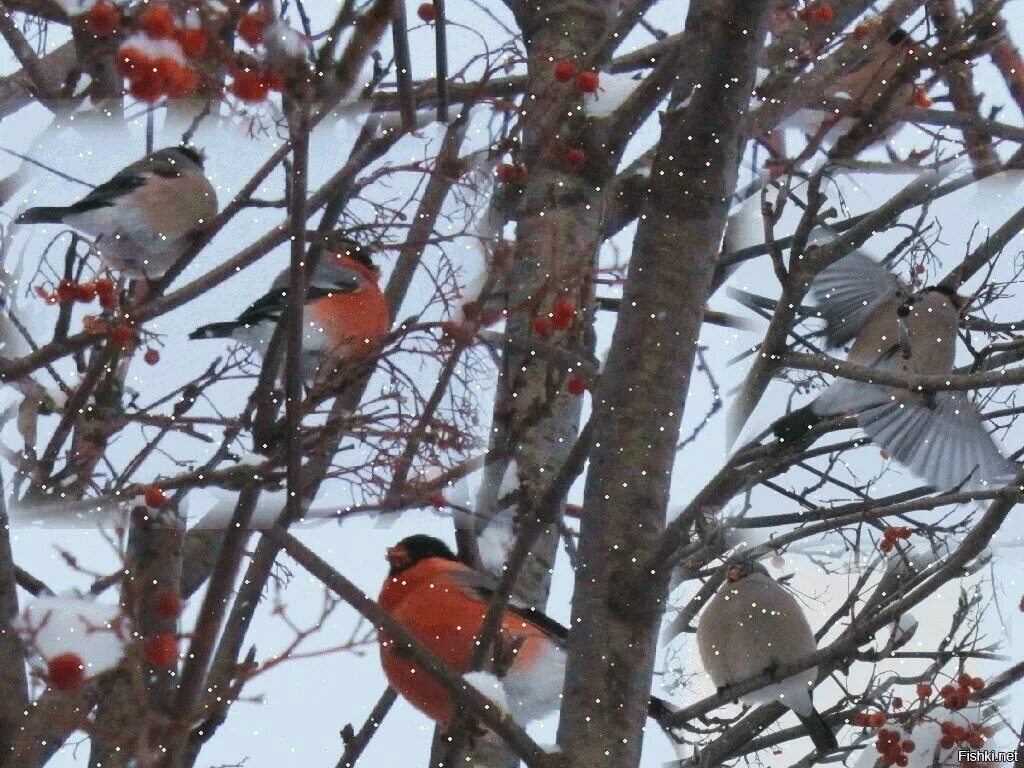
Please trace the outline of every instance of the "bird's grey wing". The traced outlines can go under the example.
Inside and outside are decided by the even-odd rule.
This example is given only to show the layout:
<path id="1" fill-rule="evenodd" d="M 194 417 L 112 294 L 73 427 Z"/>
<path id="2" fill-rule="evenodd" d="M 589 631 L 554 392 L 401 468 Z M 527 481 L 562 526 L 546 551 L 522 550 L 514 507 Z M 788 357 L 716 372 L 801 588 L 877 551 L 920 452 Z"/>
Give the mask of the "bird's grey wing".
<path id="1" fill-rule="evenodd" d="M 533 624 L 552 639 L 563 645 L 569 635 L 567 628 L 541 611 L 527 605 L 513 596 L 509 601 L 508 612 Z M 476 599 L 489 604 L 495 593 L 497 586 L 497 581 L 493 576 L 468 569 L 450 572 L 450 577 L 467 593 Z"/>
<path id="2" fill-rule="evenodd" d="M 883 302 L 898 293 L 902 287 L 898 279 L 883 265 L 875 261 L 861 251 L 854 251 L 819 272 L 810 286 L 810 293 L 817 305 L 818 313 L 826 322 L 825 335 L 829 345 L 835 347 L 843 345 L 858 334 L 874 310 Z M 836 236 L 828 231 L 822 233 L 820 227 L 811 237 L 812 242 L 816 240 L 821 244 L 831 241 Z"/>
<path id="3" fill-rule="evenodd" d="M 1004 456 L 986 428 L 976 407 L 965 393 L 952 391 L 939 392 L 929 399 L 899 397 L 900 390 L 889 390 L 889 397 L 875 405 L 869 405 L 856 413 L 859 424 L 875 444 L 885 449 L 892 457 L 940 491 L 958 486 L 970 477 L 967 488 L 980 488 L 998 486 L 1006 483 L 1016 475 L 1018 467 Z"/>
<path id="4" fill-rule="evenodd" d="M 114 205 L 117 199 L 142 186 L 146 181 L 145 173 L 123 171 L 96 187 L 78 202 L 69 207 L 71 211 L 78 213 L 94 210 Z"/>

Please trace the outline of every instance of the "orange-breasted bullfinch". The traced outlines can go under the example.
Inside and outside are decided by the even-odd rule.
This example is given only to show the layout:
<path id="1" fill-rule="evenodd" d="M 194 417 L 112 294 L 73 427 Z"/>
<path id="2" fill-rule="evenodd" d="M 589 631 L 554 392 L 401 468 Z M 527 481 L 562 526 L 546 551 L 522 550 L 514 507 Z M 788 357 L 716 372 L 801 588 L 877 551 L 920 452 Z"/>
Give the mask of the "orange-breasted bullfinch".
<path id="1" fill-rule="evenodd" d="M 34 207 L 23 212 L 15 221 L 20 224 L 41 223 L 62 223 L 93 237 L 95 250 L 105 266 L 121 271 L 128 277 L 159 278 L 213 220 L 218 211 L 215 190 L 204 173 L 202 152 L 190 147 L 178 146 L 159 150 L 129 165 L 75 203 L 61 207 Z"/>
<path id="2" fill-rule="evenodd" d="M 426 535 L 412 535 L 387 550 L 390 571 L 379 596 L 379 603 L 460 675 L 467 672 L 495 585 L 494 579 L 463 565 L 444 542 Z M 514 651 L 501 680 L 510 715 L 522 726 L 557 710 L 560 705 L 566 662 L 565 643 L 569 630 L 537 610 L 511 604 L 503 619 L 500 644 Z M 379 638 L 382 667 L 392 687 L 444 730 L 453 717 L 453 702 L 444 688 L 416 666 L 384 633 Z M 648 713 L 660 722 L 672 710 L 667 703 L 653 696 Z"/>
<path id="3" fill-rule="evenodd" d="M 969 488 L 1007 481 L 1017 473 L 1013 463 L 1003 456 L 969 397 L 961 391 L 918 392 L 837 378 L 814 401 L 777 421 L 772 429 L 782 440 L 799 440 L 815 423 L 830 415 L 850 412 L 875 444 L 937 489 L 946 490 L 965 482 Z M 953 290 L 941 285 L 914 291 L 882 265 L 857 250 L 819 272 L 808 290 L 826 324 L 824 334 L 829 346 L 838 347 L 852 341 L 846 360 L 863 366 L 922 375 L 947 375 L 953 370 L 960 316 L 966 301 Z M 818 243 L 835 239 L 835 233 L 819 227 L 810 240 Z"/>
<path id="4" fill-rule="evenodd" d="M 702 663 L 718 690 L 742 682 L 781 665 L 794 662 L 815 652 L 817 648 L 814 635 L 796 599 L 781 585 L 772 578 L 761 564 L 751 559 L 728 564 L 726 579 L 700 615 L 697 627 L 697 640 Z M 777 700 L 793 711 L 803 724 L 819 752 L 828 753 L 838 748 L 834 732 L 813 706 L 811 692 L 816 679 L 816 667 L 740 697 L 745 704 L 757 705 Z"/>
<path id="5" fill-rule="evenodd" d="M 345 360 L 359 359 L 375 351 L 391 327 L 386 299 L 379 287 L 380 272 L 363 249 L 354 242 L 345 239 L 337 247 L 337 252 L 325 252 L 317 265 L 309 285 L 303 310 L 303 377 L 310 381 L 323 372 Z M 258 299 L 234 320 L 201 326 L 190 334 L 191 339 L 233 338 L 264 354 L 277 325 L 285 315 L 288 296 L 289 274 L 287 269 L 276 278 L 270 291 Z"/>

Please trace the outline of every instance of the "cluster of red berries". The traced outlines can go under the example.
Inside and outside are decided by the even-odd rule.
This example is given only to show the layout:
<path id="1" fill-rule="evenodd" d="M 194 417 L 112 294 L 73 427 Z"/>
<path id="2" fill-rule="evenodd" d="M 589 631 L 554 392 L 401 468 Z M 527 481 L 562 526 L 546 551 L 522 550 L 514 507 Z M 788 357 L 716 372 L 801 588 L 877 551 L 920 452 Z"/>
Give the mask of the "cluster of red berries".
<path id="1" fill-rule="evenodd" d="M 598 90 L 600 83 L 599 73 L 592 71 L 579 72 L 573 62 L 567 59 L 562 59 L 555 63 L 553 71 L 555 80 L 560 83 L 567 83 L 575 81 L 576 87 L 586 93 L 594 93 Z"/>
<path id="2" fill-rule="evenodd" d="M 528 179 L 528 174 L 526 166 L 520 163 L 515 164 L 507 163 L 502 163 L 497 166 L 495 172 L 498 180 L 504 183 L 508 183 L 512 182 L 519 183 L 523 183 Z"/>
<path id="3" fill-rule="evenodd" d="M 153 57 L 138 47 L 128 44 L 119 49 L 116 63 L 119 74 L 129 80 L 129 93 L 139 100 L 152 103 L 164 95 L 174 98 L 180 98 L 196 93 L 199 81 L 197 71 L 171 55 Z M 154 4 L 146 7 L 138 19 L 137 28 L 152 40 L 175 40 L 184 55 L 190 58 L 198 58 L 205 54 L 209 44 L 208 35 L 203 29 L 179 27 L 169 7 L 161 4 Z"/>
<path id="4" fill-rule="evenodd" d="M 835 15 L 833 7 L 827 2 L 814 2 L 805 6 L 797 12 L 798 18 L 803 21 L 817 23 L 828 23 L 832 21 Z"/>
<path id="5" fill-rule="evenodd" d="M 135 330 L 131 325 L 124 322 L 109 322 L 92 315 L 88 315 L 83 318 L 83 328 L 89 333 L 106 336 L 115 346 L 125 347 L 134 343 L 137 339 Z"/>
<path id="6" fill-rule="evenodd" d="M 542 315 L 534 318 L 532 325 L 534 334 L 543 337 L 548 335 L 554 330 L 568 330 L 574 323 L 577 312 L 575 304 L 569 297 L 563 296 L 556 300 L 550 314 L 546 316 Z"/>
<path id="7" fill-rule="evenodd" d="M 853 724 L 859 727 L 864 727 L 881 728 L 887 721 L 887 715 L 883 712 L 880 711 L 871 713 L 859 712 L 854 715 Z"/>
<path id="8" fill-rule="evenodd" d="M 231 72 L 233 80 L 229 87 L 229 91 L 247 103 L 257 103 L 266 99 L 270 91 L 282 91 L 285 86 L 283 76 L 268 69 L 259 69 L 251 67 L 237 67 L 232 68 Z"/>
<path id="9" fill-rule="evenodd" d="M 52 304 L 90 303 L 98 297 L 103 309 L 112 309 L 117 306 L 118 300 L 116 284 L 112 280 L 103 279 L 81 283 L 65 279 L 60 281 L 56 289 L 51 292 L 40 286 L 35 286 L 34 291 L 38 297 Z"/>
<path id="10" fill-rule="evenodd" d="M 957 679 L 957 685 L 947 684 L 940 689 L 939 693 L 943 698 L 945 707 L 951 711 L 960 710 L 967 706 L 973 691 L 981 691 L 984 687 L 984 680 L 979 677 L 974 677 L 962 672 Z"/>
<path id="11" fill-rule="evenodd" d="M 883 533 L 883 539 L 879 545 L 881 551 L 887 553 L 893 549 L 897 540 L 908 540 L 912 533 L 911 529 L 905 525 L 898 527 L 887 527 Z"/>
<path id="12" fill-rule="evenodd" d="M 875 746 L 880 755 L 881 762 L 887 768 L 894 765 L 903 767 L 908 765 L 909 761 L 908 755 L 916 749 L 916 743 L 910 739 L 904 740 L 897 730 L 883 728 L 879 731 L 876 741 Z"/>
<path id="13" fill-rule="evenodd" d="M 943 721 L 940 725 L 942 735 L 939 744 L 944 749 L 951 749 L 958 744 L 965 744 L 974 749 L 980 749 L 984 744 L 986 739 L 994 733 L 994 729 L 989 725 L 982 726 L 976 723 L 969 723 L 966 728 L 951 721 Z"/>
<path id="14" fill-rule="evenodd" d="M 417 14 L 420 19 L 426 23 L 431 23 L 435 21 L 438 15 L 436 6 L 430 2 L 425 2 L 420 4 L 417 10 Z"/>
<path id="15" fill-rule="evenodd" d="M 266 28 L 268 22 L 266 17 L 262 11 L 256 10 L 245 15 L 239 22 L 237 29 L 238 36 L 252 47 L 255 47 L 263 42 Z"/>

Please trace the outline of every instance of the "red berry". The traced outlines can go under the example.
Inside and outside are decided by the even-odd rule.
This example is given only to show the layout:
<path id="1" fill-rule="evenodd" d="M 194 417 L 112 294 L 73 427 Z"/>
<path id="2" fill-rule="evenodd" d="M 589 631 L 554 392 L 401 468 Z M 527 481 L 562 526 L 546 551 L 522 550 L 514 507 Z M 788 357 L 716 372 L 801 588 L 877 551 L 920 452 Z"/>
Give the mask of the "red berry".
<path id="1" fill-rule="evenodd" d="M 267 24 L 267 19 L 261 11 L 254 11 L 249 13 L 244 17 L 240 21 L 237 28 L 238 35 L 247 43 L 251 46 L 255 46 L 263 42 L 265 29 Z"/>
<path id="2" fill-rule="evenodd" d="M 180 597 L 175 590 L 169 588 L 165 588 L 158 591 L 154 598 L 154 611 L 158 617 L 165 619 L 175 619 L 182 613 L 183 607 L 183 603 Z"/>
<path id="3" fill-rule="evenodd" d="M 902 709 L 904 705 L 902 698 L 898 697 L 892 698 L 892 707 L 895 709 Z"/>
<path id="4" fill-rule="evenodd" d="M 201 58 L 206 54 L 209 44 L 209 37 L 206 31 L 200 28 L 183 28 L 178 34 L 178 40 L 184 54 L 190 58 Z"/>
<path id="5" fill-rule="evenodd" d="M 143 655 L 152 665 L 169 667 L 175 664 L 179 657 L 178 641 L 175 635 L 171 633 L 156 633 L 146 638 L 143 645 Z"/>
<path id="6" fill-rule="evenodd" d="M 89 303 L 95 299 L 97 294 L 97 287 L 95 282 L 85 282 L 77 285 L 75 293 L 75 300 L 84 303 Z"/>
<path id="7" fill-rule="evenodd" d="M 169 38 L 174 36 L 176 27 L 171 11 L 166 5 L 148 5 L 139 18 L 138 27 L 149 36 L 155 39 Z"/>
<path id="8" fill-rule="evenodd" d="M 87 28 L 93 35 L 103 37 L 109 36 L 119 27 L 121 20 L 121 14 L 119 8 L 107 0 L 100 0 L 88 10 L 85 22 Z"/>
<path id="9" fill-rule="evenodd" d="M 906 740 L 901 743 L 901 748 L 904 753 L 911 753 L 915 751 L 916 747 L 916 743 L 912 740 Z"/>
<path id="10" fill-rule="evenodd" d="M 546 337 L 551 333 L 552 324 L 548 317 L 542 316 L 538 316 L 533 319 L 532 324 L 533 331 L 537 336 Z"/>
<path id="11" fill-rule="evenodd" d="M 116 67 L 119 74 L 123 77 L 131 77 L 136 73 L 145 69 L 152 64 L 147 54 L 133 46 L 125 46 L 118 51 L 116 59 Z"/>
<path id="12" fill-rule="evenodd" d="M 894 547 L 894 542 L 892 539 L 886 538 L 879 543 L 879 548 L 883 553 L 887 553 L 891 552 Z"/>
<path id="13" fill-rule="evenodd" d="M 433 3 L 425 2 L 418 6 L 417 13 L 418 17 L 423 21 L 427 23 L 434 22 L 437 18 L 437 10 Z"/>
<path id="14" fill-rule="evenodd" d="M 598 90 L 599 84 L 599 76 L 597 72 L 589 71 L 578 74 L 576 82 L 578 88 L 585 93 L 594 93 Z"/>
<path id="15" fill-rule="evenodd" d="M 916 692 L 919 698 L 926 698 L 930 696 L 932 692 L 932 685 L 925 683 L 919 683 L 916 687 Z"/>
<path id="16" fill-rule="evenodd" d="M 922 108 L 930 108 L 933 104 L 933 100 L 929 98 L 925 89 L 921 87 L 915 87 L 913 94 L 913 101 L 916 106 Z"/>
<path id="17" fill-rule="evenodd" d="M 566 83 L 573 81 L 577 75 L 577 71 L 573 62 L 567 59 L 562 59 L 555 63 L 553 71 L 554 77 L 557 82 Z"/>
<path id="18" fill-rule="evenodd" d="M 974 732 L 967 735 L 966 740 L 968 745 L 973 749 L 980 749 L 984 744 L 984 737 L 979 733 Z"/>
<path id="19" fill-rule="evenodd" d="M 448 506 L 448 502 L 443 492 L 439 490 L 437 490 L 430 493 L 427 498 L 427 502 L 432 506 L 439 509 L 442 509 Z"/>
<path id="20" fill-rule="evenodd" d="M 576 169 L 584 165 L 586 161 L 586 154 L 583 149 L 574 148 L 567 151 L 566 156 L 566 161 L 570 168 Z"/>
<path id="21" fill-rule="evenodd" d="M 502 163 L 497 166 L 495 172 L 498 180 L 504 183 L 511 181 L 514 175 L 515 168 L 512 164 L 506 163 Z"/>
<path id="22" fill-rule="evenodd" d="M 943 686 L 940 690 L 940 695 L 945 698 L 948 698 L 954 696 L 956 692 L 956 688 L 949 684 Z"/>
<path id="23" fill-rule="evenodd" d="M 56 293 L 60 303 L 70 303 L 75 300 L 77 292 L 77 284 L 70 280 L 64 279 L 58 285 Z"/>
<path id="24" fill-rule="evenodd" d="M 951 735 L 943 735 L 940 740 L 939 744 L 942 749 L 950 749 L 954 747 L 955 741 Z"/>
<path id="25" fill-rule="evenodd" d="M 813 16 L 813 21 L 820 23 L 828 23 L 832 21 L 835 15 L 833 7 L 828 2 L 821 2 L 815 5 Z"/>
<path id="26" fill-rule="evenodd" d="M 194 94 L 198 86 L 198 73 L 189 67 L 178 65 L 172 72 L 167 84 L 167 92 L 170 97 L 175 98 L 182 98 Z"/>
<path id="27" fill-rule="evenodd" d="M 151 68 L 136 73 L 129 82 L 129 92 L 132 96 L 140 101 L 151 103 L 157 102 L 164 92 L 163 78 Z"/>
<path id="28" fill-rule="evenodd" d="M 108 336 L 112 343 L 118 346 L 126 346 L 134 342 L 135 338 L 135 331 L 131 326 L 124 324 L 113 325 L 109 330 Z"/>
<path id="29" fill-rule="evenodd" d="M 869 723 L 871 727 L 880 728 L 885 724 L 887 719 L 885 714 L 882 712 L 875 712 L 870 714 L 869 719 Z"/>
<path id="30" fill-rule="evenodd" d="M 583 378 L 577 375 L 569 376 L 567 383 L 567 389 L 570 394 L 577 397 L 582 395 L 586 390 L 586 383 Z"/>
<path id="31" fill-rule="evenodd" d="M 568 297 L 564 296 L 557 299 L 553 307 L 553 323 L 554 327 L 560 330 L 566 330 L 571 326 L 576 316 L 576 308 L 575 303 Z"/>
<path id="32" fill-rule="evenodd" d="M 269 86 L 259 73 L 251 69 L 242 69 L 234 72 L 231 87 L 231 91 L 242 100 L 249 103 L 255 103 L 264 101 L 269 91 Z"/>
<path id="33" fill-rule="evenodd" d="M 983 679 L 979 677 L 972 677 L 969 684 L 971 689 L 975 691 L 980 691 L 984 689 L 985 683 Z"/>
<path id="34" fill-rule="evenodd" d="M 158 486 L 149 486 L 145 492 L 144 497 L 146 505 L 152 508 L 161 508 L 167 504 L 168 499 L 163 489 Z"/>
<path id="35" fill-rule="evenodd" d="M 898 539 L 907 540 L 911 537 L 912 533 L 911 529 L 907 526 L 901 526 L 896 529 L 896 536 Z"/>
<path id="36" fill-rule="evenodd" d="M 901 754 L 896 757 L 896 765 L 900 766 L 900 768 L 903 768 L 909 764 L 909 760 L 906 754 Z"/>
<path id="37" fill-rule="evenodd" d="M 868 727 L 870 724 L 870 719 L 868 713 L 858 712 L 854 716 L 853 721 L 853 725 L 861 727 Z"/>
<path id="38" fill-rule="evenodd" d="M 897 529 L 893 527 L 886 527 L 883 531 L 883 535 L 885 539 L 890 540 L 894 540 L 898 538 L 897 533 Z"/>
<path id="39" fill-rule="evenodd" d="M 994 728 L 990 725 L 986 725 L 982 726 L 981 730 L 982 734 L 986 737 L 991 737 L 995 732 Z"/>
<path id="40" fill-rule="evenodd" d="M 969 687 L 972 677 L 965 672 L 960 672 L 957 677 L 957 683 L 961 688 L 965 687 Z"/>
<path id="41" fill-rule="evenodd" d="M 77 654 L 68 652 L 60 654 L 49 659 L 47 665 L 47 679 L 49 684 L 53 689 L 61 691 L 70 691 L 78 689 L 85 681 L 85 669 L 83 659 Z"/>
<path id="42" fill-rule="evenodd" d="M 158 350 L 154 348 L 148 348 L 144 355 L 144 362 L 148 365 L 156 365 L 160 359 L 160 354 Z"/>

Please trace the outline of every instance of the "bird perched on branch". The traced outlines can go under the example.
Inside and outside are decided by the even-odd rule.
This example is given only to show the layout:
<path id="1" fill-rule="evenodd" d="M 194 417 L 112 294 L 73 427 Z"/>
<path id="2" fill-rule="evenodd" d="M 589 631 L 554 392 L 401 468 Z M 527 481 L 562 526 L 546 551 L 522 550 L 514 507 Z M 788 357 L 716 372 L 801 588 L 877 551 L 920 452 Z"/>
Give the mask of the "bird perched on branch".
<path id="1" fill-rule="evenodd" d="M 838 378 L 811 403 L 778 420 L 772 429 L 778 438 L 788 441 L 804 439 L 808 430 L 827 416 L 851 412 L 872 441 L 895 459 L 938 489 L 945 490 L 966 482 L 971 487 L 1007 481 L 1016 474 L 1014 465 L 1003 456 L 968 396 L 960 391 L 919 392 Z M 889 371 L 926 375 L 947 375 L 953 370 L 960 316 L 966 301 L 951 288 L 941 284 L 917 292 L 862 252 L 855 251 L 819 272 L 809 289 L 826 324 L 825 339 L 834 348 L 853 341 L 846 358 L 850 362 Z M 835 234 L 823 228 L 816 230 L 811 240 L 821 242 L 834 239 Z"/>
<path id="2" fill-rule="evenodd" d="M 303 335 L 302 374 L 307 381 L 312 381 L 318 374 L 343 361 L 362 358 L 376 350 L 391 326 L 387 302 L 379 286 L 380 272 L 362 247 L 349 239 L 342 239 L 319 260 L 307 291 L 302 315 Z M 236 319 L 202 326 L 189 334 L 191 339 L 232 338 L 264 354 L 277 326 L 285 316 L 288 300 L 289 272 L 286 268 L 277 278 L 268 292 L 254 302 Z"/>
<path id="3" fill-rule="evenodd" d="M 379 602 L 412 633 L 461 675 L 467 673 L 496 583 L 492 578 L 462 564 L 445 543 L 427 535 L 412 535 L 387 550 L 390 573 L 381 590 Z M 559 709 L 566 662 L 565 644 L 569 630 L 540 612 L 511 602 L 506 612 L 495 645 L 495 668 L 510 715 L 522 725 Z M 453 704 L 445 688 L 411 662 L 394 641 L 382 634 L 379 639 L 382 666 L 392 687 L 442 728 L 450 726 L 453 715 Z M 661 723 L 671 711 L 669 704 L 652 696 L 649 714 Z"/>
<path id="4" fill-rule="evenodd" d="M 746 680 L 814 653 L 817 649 L 814 635 L 796 599 L 781 585 L 772 578 L 761 564 L 753 560 L 743 560 L 728 565 L 725 581 L 703 611 L 697 625 L 697 640 L 702 663 L 719 690 Z M 748 704 L 761 704 L 777 700 L 793 711 L 806 728 L 818 751 L 824 754 L 834 751 L 838 745 L 833 731 L 813 706 L 811 691 L 816 680 L 817 668 L 811 668 L 779 682 L 768 685 L 742 697 L 741 701 Z"/>
<path id="5" fill-rule="evenodd" d="M 178 146 L 159 150 L 129 165 L 75 203 L 67 206 L 29 208 L 16 219 L 18 224 L 61 223 L 94 237 L 94 247 L 105 266 L 122 271 L 128 277 L 160 278 L 213 220 L 217 212 L 217 202 L 214 188 L 204 174 L 202 152 L 191 147 Z"/>

